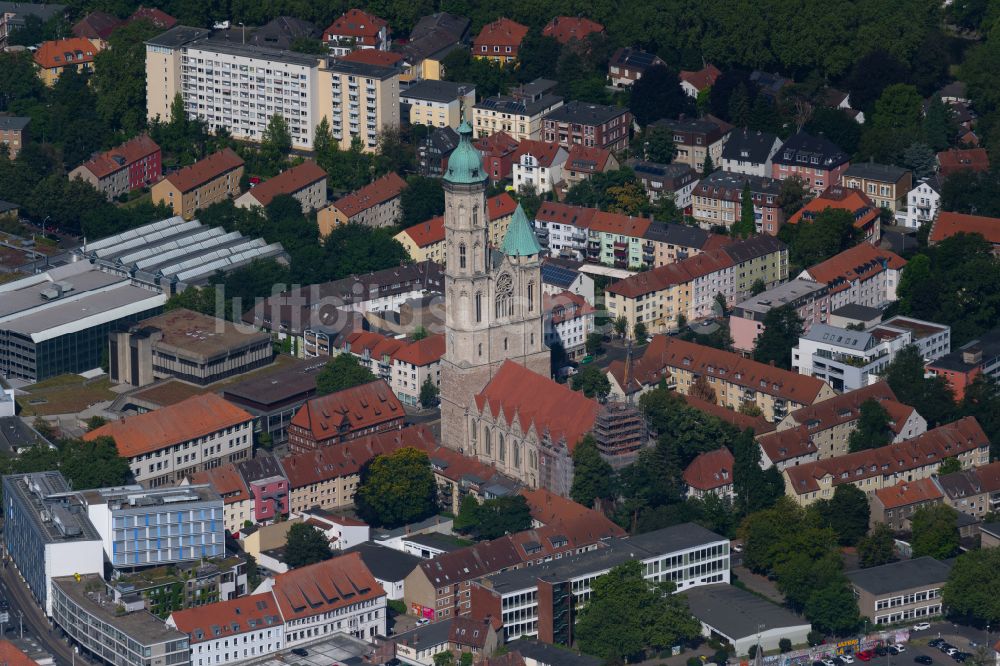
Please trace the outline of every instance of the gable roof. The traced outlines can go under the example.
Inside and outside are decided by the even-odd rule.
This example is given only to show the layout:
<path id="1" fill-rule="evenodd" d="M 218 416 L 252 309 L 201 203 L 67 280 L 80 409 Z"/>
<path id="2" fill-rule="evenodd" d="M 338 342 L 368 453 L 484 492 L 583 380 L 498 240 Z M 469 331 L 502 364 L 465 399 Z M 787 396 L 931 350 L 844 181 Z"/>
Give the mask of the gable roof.
<path id="1" fill-rule="evenodd" d="M 516 152 L 519 146 L 519 142 L 503 131 L 498 131 L 486 137 L 478 139 L 473 143 L 474 147 L 478 150 L 485 156 L 489 155 L 494 156 L 504 156 Z"/>
<path id="2" fill-rule="evenodd" d="M 638 217 L 598 210 L 594 214 L 589 228 L 593 231 L 622 235 L 638 238 L 643 236 L 647 231 L 652 221 L 648 218 Z"/>
<path id="3" fill-rule="evenodd" d="M 604 172 L 607 168 L 612 155 L 611 151 L 598 147 L 588 147 L 578 144 L 574 144 L 569 151 L 566 163 L 566 168 L 579 172 L 589 173 L 591 174 Z"/>
<path id="4" fill-rule="evenodd" d="M 146 134 L 142 134 L 112 149 L 96 155 L 81 165 L 98 179 L 104 178 L 148 156 L 160 151 L 160 147 Z"/>
<path id="5" fill-rule="evenodd" d="M 570 535 L 584 536 L 583 531 L 592 532 L 596 529 L 599 533 L 615 536 L 626 536 L 626 532 L 602 513 L 540 487 L 535 489 L 522 489 L 518 492 L 527 502 L 532 519 L 540 523 L 544 526 L 556 528 Z"/>
<path id="6" fill-rule="evenodd" d="M 311 399 L 302 405 L 289 424 L 308 430 L 317 441 L 328 439 L 342 432 L 350 432 L 370 427 L 402 417 L 404 413 L 401 404 L 384 380 L 380 379 L 374 381 Z"/>
<path id="7" fill-rule="evenodd" d="M 900 270 L 907 264 L 906 260 L 889 250 L 878 248 L 867 242 L 863 242 L 842 252 L 827 260 L 805 270 L 805 274 L 815 281 L 830 285 L 832 293 L 850 288 L 851 283 L 870 279 L 885 270 Z"/>
<path id="8" fill-rule="evenodd" d="M 679 394 L 687 405 L 717 418 L 736 427 L 741 430 L 752 429 L 756 435 L 762 435 L 775 430 L 775 425 L 767 421 L 761 416 L 751 416 L 700 398 L 690 395 Z"/>
<path id="9" fill-rule="evenodd" d="M 732 131 L 723 148 L 722 155 L 723 160 L 746 161 L 757 164 L 765 164 L 776 149 L 774 144 L 779 140 L 776 135 L 758 130 L 754 131 L 745 128 Z"/>
<path id="10" fill-rule="evenodd" d="M 345 62 L 353 62 L 381 67 L 394 67 L 405 59 L 401 54 L 394 52 L 375 49 L 356 49 L 345 55 L 337 58 L 338 61 Z"/>
<path id="11" fill-rule="evenodd" d="M 547 293 L 543 294 L 543 310 L 549 317 L 553 325 L 568 321 L 594 313 L 596 310 L 580 295 L 565 290 L 559 293 L 551 294 Z"/>
<path id="12" fill-rule="evenodd" d="M 0 641 L 0 661 L 7 666 L 35 666 L 39 663 L 29 657 L 9 640 L 4 639 Z"/>
<path id="13" fill-rule="evenodd" d="M 339 37 L 355 38 L 358 43 L 368 46 L 374 46 L 379 32 L 388 26 L 388 21 L 353 7 L 336 19 L 323 33 L 323 40 L 328 40 Z"/>
<path id="14" fill-rule="evenodd" d="M 145 413 L 110 422 L 85 434 L 82 438 L 88 442 L 103 436 L 113 437 L 120 456 L 128 458 L 158 450 L 168 446 L 198 438 L 226 428 L 247 423 L 253 419 L 252 415 L 213 393 L 193 396 L 175 404 Z"/>
<path id="15" fill-rule="evenodd" d="M 506 192 L 502 193 L 486 199 L 487 215 L 490 222 L 495 221 L 507 216 L 513 215 L 518 205 L 516 201 Z"/>
<path id="16" fill-rule="evenodd" d="M 272 626 L 276 627 L 282 623 L 277 603 L 272 592 L 267 592 L 188 608 L 171 612 L 170 621 L 180 631 L 188 635 L 192 644 L 234 636 Z"/>
<path id="17" fill-rule="evenodd" d="M 439 362 L 445 352 L 445 339 L 443 334 L 432 334 L 418 341 L 412 342 L 398 350 L 393 356 L 396 361 L 417 366 L 423 366 Z"/>
<path id="18" fill-rule="evenodd" d="M 291 570 L 275 576 L 272 592 L 285 622 L 306 618 L 335 611 L 340 608 L 385 596 L 385 592 L 362 561 L 360 554 L 355 552 L 343 554 L 325 561 Z"/>
<path id="19" fill-rule="evenodd" d="M 524 434 L 534 427 L 540 438 L 546 431 L 554 444 L 562 440 L 570 453 L 582 437 L 592 429 L 599 409 L 597 402 L 546 377 L 535 373 L 514 361 L 506 360 L 483 390 L 475 396 L 477 408 L 481 414 L 487 410 L 494 416 L 502 414 L 509 426 L 516 422 Z"/>
<path id="20" fill-rule="evenodd" d="M 849 161 L 850 156 L 829 140 L 822 136 L 813 136 L 801 130 L 785 141 L 773 158 L 774 163 L 790 165 L 806 164 L 811 168 L 819 166 L 828 171 Z"/>
<path id="21" fill-rule="evenodd" d="M 554 222 L 561 224 L 568 224 L 580 229 L 589 229 L 595 215 L 598 211 L 594 208 L 590 208 L 551 201 L 543 201 L 535 215 L 535 221 Z"/>
<path id="22" fill-rule="evenodd" d="M 700 92 L 712 86 L 721 75 L 721 71 L 712 64 L 707 64 L 701 70 L 691 71 L 681 70 L 679 74 L 680 80 L 687 83 Z M 732 136 L 729 140 L 731 142 Z"/>
<path id="23" fill-rule="evenodd" d="M 582 41 L 591 34 L 604 32 L 605 27 L 601 24 L 584 17 L 555 16 L 551 19 L 547 25 L 543 28 L 542 35 L 556 39 L 560 43 L 565 45 L 574 39 Z"/>
<path id="24" fill-rule="evenodd" d="M 408 184 L 397 173 L 391 172 L 386 175 L 336 201 L 331 205 L 348 218 L 351 218 L 368 209 L 386 202 L 400 195 Z"/>
<path id="25" fill-rule="evenodd" d="M 244 161 L 229 147 L 208 156 L 192 165 L 183 168 L 165 178 L 182 193 L 188 192 L 208 182 L 244 165 Z"/>
<path id="26" fill-rule="evenodd" d="M 481 46 L 513 46 L 515 51 L 528 33 L 528 27 L 507 18 L 502 17 L 484 26 L 474 40 L 473 45 L 477 48 Z"/>
<path id="27" fill-rule="evenodd" d="M 565 153 L 565 151 L 558 143 L 532 140 L 526 140 L 520 142 L 519 146 L 514 156 L 516 161 L 520 161 L 520 158 L 525 155 L 530 155 L 536 159 L 540 167 L 552 167 L 560 153 Z"/>
<path id="28" fill-rule="evenodd" d="M 939 167 L 939 177 L 943 179 L 954 173 L 966 170 L 980 172 L 988 171 L 990 167 L 989 155 L 984 148 L 973 148 L 969 149 L 951 149 L 937 153 L 937 159 Z"/>
<path id="29" fill-rule="evenodd" d="M 658 56 L 635 48 L 627 47 L 622 47 L 615 51 L 610 59 L 609 66 L 625 67 L 641 71 L 664 63 Z"/>
<path id="30" fill-rule="evenodd" d="M 712 451 L 700 453 L 688 466 L 683 473 L 683 481 L 692 488 L 703 491 L 710 491 L 733 483 L 733 477 L 734 457 L 727 447 L 722 447 Z"/>
<path id="31" fill-rule="evenodd" d="M 877 221 L 880 215 L 880 210 L 869 197 L 859 190 L 835 185 L 827 188 L 822 194 L 811 200 L 788 219 L 787 224 L 797 224 L 802 220 L 811 221 L 820 213 L 828 209 L 845 210 L 853 215 L 855 227 L 861 229 Z"/>
<path id="32" fill-rule="evenodd" d="M 443 215 L 439 215 L 421 223 L 414 225 L 403 230 L 403 231 L 412 241 L 418 248 L 424 248 L 437 243 L 443 243 L 445 239 L 445 234 L 444 219 Z"/>
<path id="33" fill-rule="evenodd" d="M 876 489 L 875 494 L 885 509 L 893 509 L 921 502 L 925 502 L 943 498 L 942 492 L 930 477 L 914 481 L 898 483 L 892 486 Z"/>
<path id="34" fill-rule="evenodd" d="M 798 426 L 793 428 L 766 433 L 757 437 L 757 441 L 763 452 L 772 464 L 776 464 L 797 458 L 817 454 L 818 450 L 810 435 L 809 431 L 806 426 Z"/>
<path id="35" fill-rule="evenodd" d="M 888 411 L 890 403 L 894 403 L 909 411 L 905 413 L 901 422 L 892 424 L 894 431 L 898 434 L 913 408 L 899 403 L 890 386 L 883 380 L 864 387 L 838 395 L 810 406 L 805 406 L 790 413 L 783 421 L 807 427 L 809 432 L 821 431 L 859 419 L 861 405 L 869 399 L 875 400 Z M 894 407 L 897 416 L 903 413 Z"/>
<path id="36" fill-rule="evenodd" d="M 313 161 L 307 160 L 300 164 L 287 169 L 281 173 L 259 184 L 249 191 L 252 197 L 263 207 L 268 206 L 275 197 L 282 194 L 292 195 L 307 187 L 311 186 L 318 181 L 325 180 L 327 176 L 326 172 Z"/>
<path id="37" fill-rule="evenodd" d="M 1000 218 L 972 215 L 954 212 L 941 211 L 932 225 L 928 239 L 931 244 L 938 243 L 945 239 L 960 233 L 973 234 L 979 234 L 992 244 L 1000 244 Z"/>
<path id="38" fill-rule="evenodd" d="M 88 14 L 73 26 L 72 30 L 73 36 L 94 40 L 108 40 L 112 33 L 124 23 L 121 20 L 114 16 L 105 12 L 99 11 L 95 11 Z"/>
<path id="39" fill-rule="evenodd" d="M 141 20 L 151 21 L 156 27 L 167 30 L 173 27 L 178 23 L 177 19 L 159 9 L 140 6 L 130 17 L 127 22 L 130 23 Z"/>
<path id="40" fill-rule="evenodd" d="M 92 62 L 96 53 L 100 50 L 89 39 L 78 37 L 73 37 L 65 39 L 53 40 L 43 42 L 34 53 L 33 57 L 36 64 L 45 69 L 53 68 Z"/>
<path id="41" fill-rule="evenodd" d="M 250 499 L 246 483 L 234 463 L 228 463 L 224 465 L 196 472 L 188 479 L 192 485 L 203 484 L 208 484 L 221 496 L 225 504 L 231 504 L 241 502 Z"/>

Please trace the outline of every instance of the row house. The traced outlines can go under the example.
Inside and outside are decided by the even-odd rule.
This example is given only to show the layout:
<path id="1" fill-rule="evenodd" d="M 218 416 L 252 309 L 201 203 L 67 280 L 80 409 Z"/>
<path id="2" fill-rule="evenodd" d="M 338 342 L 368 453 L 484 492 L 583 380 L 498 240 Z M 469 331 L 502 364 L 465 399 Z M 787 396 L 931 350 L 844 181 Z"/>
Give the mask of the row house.
<path id="1" fill-rule="evenodd" d="M 852 215 L 859 239 L 875 245 L 879 243 L 881 236 L 881 209 L 862 191 L 841 186 L 831 186 L 807 203 L 788 219 L 788 224 L 798 224 L 804 222 L 812 222 L 819 215 L 828 210 L 843 210 Z"/>
<path id="2" fill-rule="evenodd" d="M 80 179 L 91 184 L 94 188 L 103 193 L 109 200 L 113 200 L 135 189 L 148 186 L 159 181 L 162 175 L 161 149 L 148 135 L 143 134 L 115 148 L 96 155 L 69 173 L 69 180 Z"/>
<path id="3" fill-rule="evenodd" d="M 698 182 L 692 194 L 692 216 L 702 228 L 724 227 L 728 230 L 741 220 L 743 191 L 748 186 L 753 205 L 756 233 L 776 236 L 782 224 L 784 216 L 781 205 L 781 186 L 779 182 L 769 178 L 716 171 Z"/>
<path id="4" fill-rule="evenodd" d="M 854 304 L 874 308 L 879 308 L 896 300 L 896 293 L 901 272 L 907 261 L 889 250 L 877 248 L 871 244 L 863 242 L 838 254 L 827 260 L 804 270 L 798 277 L 826 284 L 830 287 L 830 308 L 832 312 L 848 304 Z"/>
<path id="5" fill-rule="evenodd" d="M 894 533 L 910 529 L 912 517 L 919 509 L 943 503 L 944 496 L 935 479 L 931 477 L 909 482 L 903 482 L 876 490 L 870 498 L 870 524 L 874 526 L 880 524 L 887 525 Z"/>
<path id="6" fill-rule="evenodd" d="M 973 518 L 980 523 L 987 514 L 996 512 L 1000 505 L 1000 462 L 995 462 L 977 467 L 935 477 L 934 481 L 942 493 L 944 502 L 956 510 Z"/>
<path id="7" fill-rule="evenodd" d="M 781 141 L 776 135 L 758 130 L 754 131 L 745 128 L 741 130 L 735 130 L 730 133 L 722 152 L 721 170 L 731 173 L 770 178 L 772 174 L 772 159 L 781 147 Z"/>
<path id="8" fill-rule="evenodd" d="M 322 39 L 329 49 L 331 54 L 337 56 L 343 56 L 357 49 L 373 49 L 383 51 L 388 51 L 391 45 L 390 34 L 388 22 L 383 19 L 353 7 L 335 20 L 323 33 Z"/>
<path id="9" fill-rule="evenodd" d="M 588 335 L 594 332 L 595 318 L 595 309 L 581 296 L 567 291 L 554 295 L 543 294 L 544 315 L 543 320 L 545 343 L 550 348 L 557 344 L 561 346 L 569 359 L 582 358 L 586 353 L 586 342 Z"/>
<path id="10" fill-rule="evenodd" d="M 622 47 L 615 51 L 609 61 L 608 74 L 608 80 L 611 85 L 618 88 L 630 87 L 643 76 L 646 70 L 656 66 L 666 66 L 666 62 L 654 54 L 648 53 L 639 49 L 628 47 Z"/>
<path id="11" fill-rule="evenodd" d="M 557 143 L 568 150 L 575 145 L 591 148 L 595 147 L 618 152 L 626 148 L 629 141 L 632 116 L 627 107 L 618 107 L 582 102 L 574 100 L 563 105 L 547 114 L 543 120 L 543 135 L 545 141 Z"/>
<path id="12" fill-rule="evenodd" d="M 493 134 L 477 139 L 473 145 L 481 153 L 483 168 L 492 184 L 496 184 L 502 181 L 512 179 L 514 161 L 518 158 L 519 142 L 503 131 L 499 131 Z"/>
<path id="13" fill-rule="evenodd" d="M 440 387 L 440 360 L 444 353 L 444 338 L 442 334 L 433 334 L 416 341 L 389 338 L 373 332 L 360 331 L 347 335 L 340 352 L 350 354 L 358 359 L 359 363 L 391 385 L 394 395 L 405 405 L 421 407 L 420 394 L 425 381 L 429 379 L 435 387 Z"/>
<path id="14" fill-rule="evenodd" d="M 558 144 L 532 140 L 522 140 L 519 146 L 516 158 L 512 165 L 512 178 L 514 187 L 517 191 L 528 190 L 538 194 L 542 194 L 553 191 L 556 184 L 562 182 L 565 165 L 568 157 L 567 151 Z"/>
<path id="15" fill-rule="evenodd" d="M 321 237 L 325 237 L 337 226 L 354 223 L 372 227 L 386 227 L 396 225 L 401 215 L 401 194 L 408 184 L 397 173 L 391 172 L 386 175 L 336 201 L 319 211 L 317 219 Z"/>
<path id="16" fill-rule="evenodd" d="M 402 405 L 384 380 L 378 379 L 370 382 L 309 400 L 299 410 L 292 419 L 288 427 L 289 451 L 299 453 L 343 442 L 379 432 L 402 428 L 405 415 Z"/>
<path id="17" fill-rule="evenodd" d="M 708 158 L 714 166 L 721 163 L 723 148 L 732 129 L 731 125 L 710 115 L 699 119 L 693 119 L 682 117 L 678 119 L 660 119 L 651 124 L 652 128 L 668 132 L 673 140 L 676 152 L 673 162 L 685 164 L 697 170 L 702 170 Z"/>
<path id="18" fill-rule="evenodd" d="M 692 206 L 692 194 L 701 174 L 688 164 L 678 163 L 664 164 L 631 158 L 626 161 L 626 166 L 633 170 L 636 178 L 642 186 L 650 200 L 654 204 L 662 197 L 672 197 L 676 208 L 680 211 L 687 211 Z"/>
<path id="19" fill-rule="evenodd" d="M 863 192 L 877 207 L 892 212 L 895 218 L 902 218 L 906 216 L 908 194 L 912 188 L 913 179 L 911 171 L 893 165 L 877 164 L 873 162 L 851 164 L 843 173 L 840 183 L 845 187 Z"/>
<path id="20" fill-rule="evenodd" d="M 474 58 L 488 60 L 503 65 L 512 64 L 517 61 L 520 46 L 528 33 L 528 27 L 507 18 L 503 17 L 485 25 L 473 41 L 472 48 L 472 54 Z"/>
<path id="21" fill-rule="evenodd" d="M 842 176 L 850 165 L 850 156 L 830 141 L 824 137 L 814 137 L 800 130 L 783 144 L 778 152 L 773 156 L 771 177 L 780 180 L 791 178 L 797 178 L 801 180 L 808 191 L 816 195 L 821 193 L 827 188 L 840 182 Z"/>
<path id="22" fill-rule="evenodd" d="M 237 464 L 237 468 L 244 481 L 253 500 L 253 510 L 254 522 L 258 524 L 281 519 L 288 516 L 290 512 L 289 487 L 287 477 L 279 459 L 271 455 L 259 454 L 251 460 L 244 460 Z"/>
<path id="23" fill-rule="evenodd" d="M 652 223 L 651 219 L 601 211 L 597 211 L 592 218 L 588 229 L 587 250 L 587 259 L 592 262 L 622 268 L 637 268 L 646 265 L 651 265 L 653 260 L 653 248 L 650 242 L 645 241 L 644 236 Z"/>
<path id="24" fill-rule="evenodd" d="M 327 173 L 313 161 L 309 160 L 294 166 L 267 180 L 258 184 L 236 199 L 235 206 L 243 208 L 267 208 L 275 197 L 282 195 L 291 196 L 299 202 L 305 215 L 325 206 L 327 202 Z"/>
<path id="25" fill-rule="evenodd" d="M 777 285 L 738 304 L 731 312 L 729 323 L 734 349 L 748 353 L 752 352 L 757 339 L 765 329 L 764 321 L 768 312 L 777 307 L 789 307 L 794 310 L 803 323 L 803 332 L 808 332 L 812 325 L 818 323 L 826 323 L 830 314 L 830 288 L 827 284 L 801 278 L 797 278 L 788 282 Z"/>
<path id="26" fill-rule="evenodd" d="M 966 417 L 959 420 L 928 431 L 914 438 L 882 447 L 788 467 L 783 472 L 787 495 L 802 507 L 821 499 L 831 499 L 837 485 L 850 483 L 870 496 L 878 490 L 904 482 L 911 482 L 934 475 L 944 460 L 956 458 L 964 470 L 989 463 L 989 440 L 974 417 Z"/>
<path id="27" fill-rule="evenodd" d="M 552 257 L 562 257 L 581 261 L 587 256 L 589 228 L 598 209 L 571 205 L 558 202 L 543 201 L 536 213 L 534 223 L 535 232 L 543 251 L 547 251 Z"/>
<path id="28" fill-rule="evenodd" d="M 472 122 L 476 138 L 483 138 L 502 131 L 516 141 L 539 140 L 543 137 L 543 119 L 547 114 L 563 105 L 563 98 L 551 93 L 556 85 L 555 81 L 540 78 L 528 83 L 514 88 L 509 95 L 499 95 L 485 98 L 472 108 Z"/>
<path id="29" fill-rule="evenodd" d="M 236 196 L 240 193 L 240 182 L 244 172 L 244 161 L 231 149 L 227 147 L 191 165 L 176 171 L 154 185 L 151 190 L 153 204 L 165 204 L 171 208 L 174 215 L 178 215 L 186 219 L 192 219 L 197 211 L 214 204 Z"/>
<path id="30" fill-rule="evenodd" d="M 191 666 L 211 666 L 236 663 L 268 656 L 284 649 L 284 625 L 273 595 L 267 592 L 175 611 L 166 619 L 166 625 L 188 636 Z"/>

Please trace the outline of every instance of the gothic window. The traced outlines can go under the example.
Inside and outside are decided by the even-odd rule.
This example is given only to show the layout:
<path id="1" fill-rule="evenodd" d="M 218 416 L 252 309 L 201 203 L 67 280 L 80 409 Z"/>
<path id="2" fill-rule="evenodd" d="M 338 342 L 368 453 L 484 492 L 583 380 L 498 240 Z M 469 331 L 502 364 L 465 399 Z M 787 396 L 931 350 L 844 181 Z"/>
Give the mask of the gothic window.
<path id="1" fill-rule="evenodd" d="M 514 299 L 513 281 L 509 273 L 502 273 L 497 280 L 495 308 L 497 318 L 513 315 Z"/>
<path id="2" fill-rule="evenodd" d="M 512 444 L 512 450 L 513 464 L 515 469 L 520 469 L 521 465 L 521 449 L 520 444 L 515 441 Z"/>
<path id="3" fill-rule="evenodd" d="M 482 343 L 479 343 L 478 346 L 478 356 L 482 357 L 483 352 Z"/>
<path id="4" fill-rule="evenodd" d="M 506 454 L 505 439 L 503 433 L 500 432 L 498 442 L 498 458 L 500 462 L 506 462 Z"/>
<path id="5" fill-rule="evenodd" d="M 483 269 L 483 262 L 484 256 L 483 249 L 480 243 L 476 242 L 473 247 L 473 270 L 480 273 Z"/>
<path id="6" fill-rule="evenodd" d="M 505 337 L 504 340 L 504 351 L 507 351 L 509 347 L 508 344 L 508 338 Z"/>
<path id="7" fill-rule="evenodd" d="M 535 345 L 534 338 L 534 334 L 533 331 L 530 335 L 530 344 L 531 348 L 534 348 L 534 343 Z"/>
<path id="8" fill-rule="evenodd" d="M 531 449 L 529 457 L 530 463 L 532 469 L 537 469 L 537 455 L 535 451 Z"/>
<path id="9" fill-rule="evenodd" d="M 478 439 L 479 423 L 474 420 L 473 425 L 471 430 L 471 434 L 472 446 L 473 450 L 476 450 L 476 444 Z"/>
<path id="10" fill-rule="evenodd" d="M 478 207 L 473 206 L 472 211 L 472 223 L 474 227 L 477 226 L 478 222 Z"/>
<path id="11" fill-rule="evenodd" d="M 477 292 L 474 299 L 475 307 L 475 321 L 478 323 L 482 321 L 482 292 Z"/>
<path id="12" fill-rule="evenodd" d="M 533 313 L 534 299 L 534 292 L 535 286 L 533 282 L 529 282 L 528 287 L 527 293 L 528 297 L 528 311 Z"/>
<path id="13" fill-rule="evenodd" d="M 462 269 L 466 268 L 467 259 L 466 254 L 466 246 L 464 242 L 459 245 L 459 264 Z"/>
<path id="14" fill-rule="evenodd" d="M 483 449 L 485 456 L 492 456 L 491 436 L 491 432 L 489 429 L 488 424 L 485 424 L 483 431 Z"/>

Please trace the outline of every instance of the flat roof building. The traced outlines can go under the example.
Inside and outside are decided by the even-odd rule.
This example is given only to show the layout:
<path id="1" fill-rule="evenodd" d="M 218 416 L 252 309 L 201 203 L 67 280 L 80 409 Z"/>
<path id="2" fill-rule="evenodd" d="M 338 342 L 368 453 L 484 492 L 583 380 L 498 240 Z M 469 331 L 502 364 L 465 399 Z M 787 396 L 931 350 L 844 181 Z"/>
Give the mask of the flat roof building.
<path id="1" fill-rule="evenodd" d="M 860 614 L 869 618 L 877 625 L 911 621 L 915 619 L 923 619 L 941 614 L 942 608 L 941 591 L 951 571 L 951 564 L 925 556 L 845 573 L 855 591 Z"/>
<path id="2" fill-rule="evenodd" d="M 781 639 L 789 639 L 793 645 L 805 644 L 812 626 L 809 621 L 770 601 L 726 583 L 692 588 L 685 593 L 691 613 L 701 622 L 703 635 L 734 645 L 736 656 L 746 655 L 752 646 L 758 645 L 765 651 L 778 650 Z"/>

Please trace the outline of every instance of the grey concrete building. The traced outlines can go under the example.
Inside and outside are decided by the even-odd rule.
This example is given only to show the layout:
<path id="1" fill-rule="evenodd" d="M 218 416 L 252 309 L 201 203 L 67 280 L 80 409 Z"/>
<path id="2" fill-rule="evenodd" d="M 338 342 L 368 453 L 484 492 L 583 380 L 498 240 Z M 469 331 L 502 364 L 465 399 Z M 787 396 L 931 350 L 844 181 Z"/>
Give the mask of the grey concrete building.
<path id="1" fill-rule="evenodd" d="M 875 625 L 890 624 L 917 619 L 924 619 L 942 614 L 941 592 L 951 570 L 951 564 L 926 557 L 900 561 L 876 567 L 853 571 L 846 574 L 854 590 L 861 615 L 870 618 Z"/>

